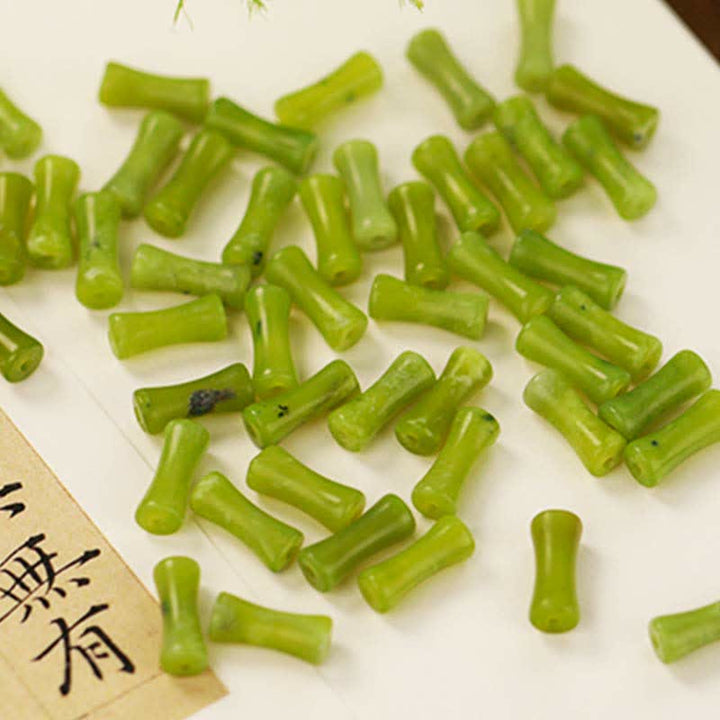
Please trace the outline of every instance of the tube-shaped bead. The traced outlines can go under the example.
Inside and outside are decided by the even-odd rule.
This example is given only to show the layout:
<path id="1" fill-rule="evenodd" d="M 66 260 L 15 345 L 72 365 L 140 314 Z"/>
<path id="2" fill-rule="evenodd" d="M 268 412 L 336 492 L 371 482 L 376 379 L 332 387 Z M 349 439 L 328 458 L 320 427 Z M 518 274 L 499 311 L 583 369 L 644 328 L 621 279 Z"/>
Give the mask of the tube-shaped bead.
<path id="1" fill-rule="evenodd" d="M 553 70 L 554 61 L 553 56 L 552 34 L 555 4 L 555 0 L 517 0 L 517 5 L 520 23 L 520 33 L 521 39 L 519 55 L 514 77 L 517 85 L 529 92 L 540 92 L 546 87 Z"/>
<path id="2" fill-rule="evenodd" d="M 19 109 L 1 89 L 0 92 L 0 148 L 12 159 L 20 159 L 31 155 L 37 148 L 42 140 L 42 128 L 31 118 Z"/>
<path id="3" fill-rule="evenodd" d="M 39 365 L 43 357 L 44 351 L 43 345 L 36 339 L 15 325 L 4 315 L 0 314 L 0 372 L 8 382 L 18 382 L 23 380 L 33 373 Z"/>
<path id="4" fill-rule="evenodd" d="M 0 173 L 0 286 L 10 285 L 20 281 L 24 277 L 26 262 L 25 241 L 29 223 L 30 207 L 34 191 L 33 183 L 22 174 L 11 172 Z"/>
<path id="5" fill-rule="evenodd" d="M 660 660 L 665 663 L 672 663 L 701 648 L 720 639 L 720 601 L 688 611 L 656 617 L 649 624 L 649 636 L 654 650 Z"/>

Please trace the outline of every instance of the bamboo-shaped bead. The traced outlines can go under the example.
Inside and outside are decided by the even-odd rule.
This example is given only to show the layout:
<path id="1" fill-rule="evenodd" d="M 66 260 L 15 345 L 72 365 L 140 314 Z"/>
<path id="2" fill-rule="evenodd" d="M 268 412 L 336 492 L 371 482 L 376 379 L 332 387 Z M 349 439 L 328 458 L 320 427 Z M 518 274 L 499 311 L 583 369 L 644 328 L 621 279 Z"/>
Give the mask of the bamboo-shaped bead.
<path id="1" fill-rule="evenodd" d="M 654 487 L 684 461 L 701 450 L 720 441 L 720 390 L 711 389 L 706 392 L 692 405 L 679 416 L 653 433 L 634 440 L 627 445 L 624 456 L 625 462 L 634 478 L 641 484 L 647 487 Z"/>
<path id="2" fill-rule="evenodd" d="M 243 217 L 239 226 L 224 248 L 222 254 L 222 261 L 227 264 L 243 264 L 249 267 L 254 278 L 263 273 L 271 242 L 277 225 L 297 192 L 297 182 L 292 174 L 277 166 L 268 166 L 257 172 L 253 179 L 250 198 Z"/>
<path id="3" fill-rule="evenodd" d="M 10 159 L 19 159 L 27 157 L 35 151 L 42 141 L 42 128 L 31 118 L 19 109 L 1 89 L 0 92 L 0 147 Z"/>
<path id="4" fill-rule="evenodd" d="M 33 185 L 25 176 L 12 172 L 0 173 L 0 286 L 10 285 L 20 281 L 24 277 L 26 262 L 25 241 L 29 223 L 30 207 L 34 191 Z"/>
<path id="5" fill-rule="evenodd" d="M 405 279 L 408 283 L 436 289 L 444 289 L 449 281 L 449 272 L 444 260 L 439 246 L 434 205 L 434 194 L 432 188 L 425 182 L 408 182 L 395 187 L 388 196 L 388 205 L 397 223 L 399 236 L 403 249 Z"/>
<path id="6" fill-rule="evenodd" d="M 185 517 L 194 471 L 209 442 L 209 433 L 204 427 L 189 419 L 175 419 L 168 423 L 164 432 L 164 442 L 161 456 L 152 482 L 136 510 L 135 519 L 138 525 L 148 532 L 157 535 L 165 535 L 175 533 L 182 525 Z"/>
<path id="7" fill-rule="evenodd" d="M 210 90 L 210 81 L 204 78 L 191 78 L 175 77 L 145 72 L 114 62 L 109 62 L 106 67 L 99 93 L 99 101 L 106 106 L 117 107 L 149 108 L 167 111 L 192 122 L 202 122 L 208 109 Z"/>
<path id="8" fill-rule="evenodd" d="M 0 314 L 0 372 L 8 382 L 18 382 L 23 380 L 33 373 L 39 365 L 44 355 L 43 345 L 36 339 L 15 325 L 4 315 Z"/>
<path id="9" fill-rule="evenodd" d="M 253 388 L 248 371 L 242 363 L 234 363 L 214 373 L 197 379 L 174 385 L 140 388 L 133 392 L 133 407 L 137 421 L 145 432 L 155 434 L 162 432 L 171 420 L 182 418 L 194 418 L 210 414 L 239 412 L 254 400 Z"/>
<path id="10" fill-rule="evenodd" d="M 280 446 L 272 445 L 261 451 L 249 464 L 246 479 L 247 485 L 255 491 L 294 506 L 322 524 L 332 532 L 337 532 L 355 520 L 363 511 L 365 504 L 365 495 L 355 488 L 336 482 L 316 472 L 299 461 Z"/>
<path id="11" fill-rule="evenodd" d="M 423 357 L 413 351 L 405 351 L 396 358 L 378 380 L 361 394 L 332 411 L 328 418 L 328 426 L 335 439 L 343 448 L 355 452 L 360 451 L 366 447 L 385 425 L 415 398 L 435 382 L 435 373 Z"/>
<path id="12" fill-rule="evenodd" d="M 655 186 L 633 166 L 621 152 L 610 136 L 600 119 L 596 116 L 585 115 L 568 126 L 563 135 L 563 142 L 576 158 L 601 184 L 621 217 L 626 220 L 635 220 L 645 215 L 655 204 L 657 197 Z"/>
<path id="13" fill-rule="evenodd" d="M 474 292 L 453 292 L 445 290 L 436 290 L 407 283 L 388 275 L 380 274 L 375 277 L 371 290 L 368 307 L 369 316 L 377 320 L 401 321 L 433 326 L 476 340 L 481 338 L 485 329 L 489 300 L 485 294 Z"/>
<path id="14" fill-rule="evenodd" d="M 553 202 L 536 186 L 525 172 L 514 155 L 511 146 L 500 132 L 489 132 L 477 137 L 466 149 L 464 159 L 471 172 L 488 188 L 502 207 L 512 228 L 516 232 L 529 227 L 542 232 L 554 224 L 556 217 L 556 208 Z"/>
<path id="15" fill-rule="evenodd" d="M 399 442 L 408 450 L 419 455 L 431 455 L 439 451 L 443 444 L 458 409 L 466 399 L 489 383 L 493 375 L 492 366 L 484 355 L 473 347 L 458 347 L 452 353 L 438 380 L 400 420 L 395 426 L 395 434 Z"/>
<path id="16" fill-rule="evenodd" d="M 343 181 L 338 177 L 327 174 L 316 174 L 305 179 L 300 183 L 299 194 L 305 211 L 313 229 L 316 244 L 318 272 L 329 284 L 335 286 L 346 285 L 354 281 L 360 276 L 362 269 L 361 255 L 352 238 L 348 216 L 345 207 L 345 190 Z"/>
<path id="17" fill-rule="evenodd" d="M 553 425 L 566 439 L 590 473 L 598 477 L 605 475 L 613 469 L 621 462 L 626 443 L 624 438 L 594 414 L 564 376 L 556 370 L 545 370 L 534 376 L 524 390 L 523 399 L 528 407 Z"/>
<path id="18" fill-rule="evenodd" d="M 236 537 L 244 544 L 273 572 L 280 572 L 289 566 L 295 558 L 305 538 L 301 532 L 268 514 L 248 500 L 225 476 L 218 472 L 212 472 L 197 482 L 193 488 L 190 497 L 190 506 L 194 513 L 212 522 Z"/>
<path id="19" fill-rule="evenodd" d="M 553 293 L 547 288 L 530 279 L 510 264 L 505 262 L 495 250 L 491 248 L 481 235 L 471 232 L 463 234 L 451 247 L 446 257 L 447 262 L 452 272 L 482 288 L 510 310 L 520 322 L 526 322 L 531 318 L 546 311 L 553 301 Z"/>
<path id="20" fill-rule="evenodd" d="M 569 336 L 598 352 L 611 362 L 627 370 L 635 381 L 641 380 L 648 376 L 658 364 L 662 351 L 662 344 L 658 338 L 626 324 L 605 310 L 581 290 L 573 286 L 566 286 L 558 292 L 548 312 L 549 317 Z"/>
<path id="21" fill-rule="evenodd" d="M 163 633 L 160 660 L 160 668 L 168 674 L 180 676 L 198 675 L 208 667 L 208 657 L 199 617 L 197 602 L 200 580 L 200 568 L 195 560 L 182 556 L 172 556 L 164 559 L 155 566 L 153 575 L 158 594 L 163 623 Z"/>
<path id="22" fill-rule="evenodd" d="M 582 533 L 582 524 L 578 516 L 566 510 L 547 510 L 534 517 L 531 526 L 531 534 L 534 547 L 536 569 L 534 590 L 529 615 L 530 621 L 535 628 L 545 633 L 560 633 L 569 631 L 576 627 L 580 619 L 580 612 L 576 588 L 576 559 Z"/>
<path id="23" fill-rule="evenodd" d="M 311 264 L 304 252 L 298 246 L 288 246 L 276 253 L 267 265 L 266 276 L 269 281 L 286 289 L 294 302 L 309 318 L 318 329 L 330 347 L 339 352 L 346 350 L 358 342 L 366 330 L 367 318 L 363 312 L 344 298 L 321 277 Z"/>
<path id="24" fill-rule="evenodd" d="M 200 198 L 210 182 L 229 162 L 234 152 L 229 142 L 217 132 L 207 129 L 202 129 L 193 138 L 173 175 L 148 203 L 144 209 L 144 216 L 149 225 L 158 233 L 169 238 L 175 238 L 183 235 L 190 217 Z"/>
<path id="25" fill-rule="evenodd" d="M 72 214 L 72 201 L 80 176 L 80 168 L 72 159 L 58 155 L 46 155 L 36 162 L 34 169 L 36 196 L 34 219 L 27 240 L 27 252 L 29 263 L 40 268 L 54 269 L 65 268 L 72 264 L 74 257 L 74 247 L 71 224 Z"/>
<path id="26" fill-rule="evenodd" d="M 275 114 L 282 123 L 303 128 L 313 128 L 327 117 L 349 105 L 376 92 L 382 87 L 383 81 L 382 71 L 378 63 L 369 53 L 362 51 L 353 55 L 333 71 L 312 84 L 280 97 L 275 103 Z"/>
<path id="27" fill-rule="evenodd" d="M 540 364 L 564 373 L 570 382 L 585 393 L 592 401 L 599 404 L 617 395 L 627 389 L 631 381 L 629 372 L 595 355 L 576 343 L 569 337 L 546 315 L 534 317 L 524 325 L 516 339 L 516 349 L 523 356 Z"/>
<path id="28" fill-rule="evenodd" d="M 456 513 L 460 493 L 477 459 L 484 450 L 494 444 L 500 432 L 499 423 L 489 412 L 477 407 L 462 407 L 455 414 L 451 423 L 447 439 L 430 469 L 415 486 L 412 493 L 412 501 L 415 508 L 427 517 L 435 519 Z"/>
<path id="29" fill-rule="evenodd" d="M 77 200 L 75 206 L 75 220 L 77 231 L 79 250 L 79 259 L 76 279 L 75 292 L 77 299 L 88 309 L 107 309 L 118 304 L 124 293 L 124 285 L 119 263 L 118 236 L 121 218 L 120 208 L 114 196 L 104 191 L 82 194 Z"/>
<path id="30" fill-rule="evenodd" d="M 545 194 L 552 199 L 561 199 L 570 196 L 582 185 L 584 173 L 583 168 L 564 147 L 555 140 L 539 117 L 531 100 L 527 96 L 520 95 L 509 98 L 496 106 L 493 117 L 497 128 L 517 150 L 529 166 Z"/>
<path id="31" fill-rule="evenodd" d="M 528 92 L 539 92 L 544 90 L 552 74 L 554 62 L 553 55 L 552 34 L 555 4 L 555 0 L 517 0 L 517 5 L 520 23 L 520 31 L 521 41 L 518 61 L 515 72 L 515 83 Z"/>
<path id="32" fill-rule="evenodd" d="M 366 601 L 376 612 L 385 613 L 395 607 L 410 591 L 442 570 L 466 560 L 473 554 L 475 546 L 474 538 L 465 524 L 456 516 L 445 516 L 438 520 L 427 532 L 408 547 L 380 563 L 365 569 L 358 575 L 358 585 Z"/>
<path id="33" fill-rule="evenodd" d="M 626 271 L 620 267 L 591 260 L 571 252 L 554 243 L 536 231 L 526 229 L 518 235 L 513 245 L 509 259 L 510 264 L 521 270 L 525 275 L 560 286 L 573 285 L 586 293 L 606 310 L 613 309 L 621 297 L 626 285 L 627 275 Z"/>
<path id="34" fill-rule="evenodd" d="M 442 34 L 437 29 L 426 29 L 413 36 L 406 50 L 406 56 L 416 69 L 434 86 L 447 102 L 458 124 L 465 130 L 476 130 L 487 121 L 494 107 L 494 99 L 469 73 L 454 54 Z"/>
<path id="35" fill-rule="evenodd" d="M 413 165 L 435 188 L 449 208 L 460 231 L 477 231 L 489 236 L 498 229 L 500 221 L 500 213 L 493 203 L 479 190 L 462 164 L 453 144 L 443 135 L 435 135 L 426 139 L 415 148 L 412 155 Z"/>
<path id="36" fill-rule="evenodd" d="M 228 98 L 220 97 L 211 104 L 205 119 L 205 125 L 223 134 L 234 145 L 263 155 L 283 165 L 293 173 L 300 174 L 306 173 L 314 161 L 318 148 L 318 139 L 314 133 L 300 128 L 275 124 L 256 115 L 239 106 Z"/>
<path id="37" fill-rule="evenodd" d="M 250 280 L 250 270 L 245 265 L 231 265 L 202 261 L 175 254 L 151 245 L 143 244 L 136 249 L 131 268 L 131 287 L 139 289 L 177 292 L 189 295 L 201 296 L 213 293 L 217 294 L 228 308 L 243 309 L 245 296 Z"/>
<path id="38" fill-rule="evenodd" d="M 301 425 L 323 415 L 358 392 L 359 388 L 357 378 L 348 364 L 341 360 L 335 360 L 294 388 L 285 391 L 271 398 L 253 404 L 243 409 L 243 417 L 246 429 L 254 443 L 261 448 L 276 444 Z"/>
<path id="39" fill-rule="evenodd" d="M 158 348 L 176 344 L 218 341 L 223 340 L 227 335 L 227 321 L 223 303 L 217 295 L 208 295 L 183 304 L 156 311 L 112 313 L 109 318 L 109 340 L 113 352 L 120 360 Z"/>
<path id="40" fill-rule="evenodd" d="M 396 243 L 398 239 L 398 228 L 389 210 L 384 197 L 380 178 L 377 148 L 370 142 L 365 140 L 351 140 L 337 147 L 333 155 L 334 166 L 340 174 L 345 183 L 350 208 L 353 237 L 359 248 L 366 251 L 380 250 Z"/>
<path id="41" fill-rule="evenodd" d="M 635 149 L 642 149 L 648 144 L 656 130 L 660 115 L 657 108 L 622 97 L 602 87 L 583 74 L 574 66 L 566 64 L 555 68 L 546 86 L 545 91 L 548 101 L 557 108 L 579 114 L 591 114 L 599 116 L 617 138 Z"/>
<path id="42" fill-rule="evenodd" d="M 214 642 L 241 644 L 268 648 L 292 655 L 314 664 L 322 664 L 330 649 L 332 626 L 332 620 L 329 616 L 292 613 L 280 611 L 257 605 L 223 591 L 218 596 L 213 607 L 209 628 L 209 639 Z"/>
<path id="43" fill-rule="evenodd" d="M 298 556 L 298 562 L 305 577 L 312 586 L 321 592 L 330 591 L 352 573 L 364 562 L 380 552 L 404 540 L 412 535 L 415 529 L 415 521 L 411 512 L 407 506 L 397 495 L 389 494 L 384 496 L 374 505 L 352 523 L 336 533 L 301 550 Z"/>
<path id="44" fill-rule="evenodd" d="M 686 402 L 696 397 L 710 388 L 712 381 L 710 370 L 700 356 L 689 350 L 683 350 L 676 354 L 654 374 L 629 392 L 604 402 L 599 408 L 599 415 L 608 424 L 629 440 L 633 439 L 641 435 L 659 420 L 673 411 L 678 409 Z"/>
<path id="45" fill-rule="evenodd" d="M 672 663 L 705 646 L 720 640 L 720 601 L 688 611 L 656 617 L 649 624 L 649 636 L 654 650 L 660 660 L 665 663 Z"/>
<path id="46" fill-rule="evenodd" d="M 167 112 L 160 110 L 148 112 L 140 124 L 134 144 L 120 167 L 105 185 L 103 189 L 114 195 L 125 218 L 134 218 L 140 215 L 150 192 L 177 154 L 184 131 L 182 122 Z"/>

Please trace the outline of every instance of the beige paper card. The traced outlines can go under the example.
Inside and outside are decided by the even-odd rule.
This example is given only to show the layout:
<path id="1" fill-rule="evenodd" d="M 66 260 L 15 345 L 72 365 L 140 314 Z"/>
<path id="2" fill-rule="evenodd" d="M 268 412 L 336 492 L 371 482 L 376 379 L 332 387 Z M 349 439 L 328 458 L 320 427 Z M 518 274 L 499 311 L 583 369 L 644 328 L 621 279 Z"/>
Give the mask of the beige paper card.
<path id="1" fill-rule="evenodd" d="M 171 678 L 158 670 L 161 618 L 156 602 L 5 414 L 0 411 L 0 719 L 10 720 L 182 720 L 226 694 L 224 686 L 210 671 L 194 678 Z"/>

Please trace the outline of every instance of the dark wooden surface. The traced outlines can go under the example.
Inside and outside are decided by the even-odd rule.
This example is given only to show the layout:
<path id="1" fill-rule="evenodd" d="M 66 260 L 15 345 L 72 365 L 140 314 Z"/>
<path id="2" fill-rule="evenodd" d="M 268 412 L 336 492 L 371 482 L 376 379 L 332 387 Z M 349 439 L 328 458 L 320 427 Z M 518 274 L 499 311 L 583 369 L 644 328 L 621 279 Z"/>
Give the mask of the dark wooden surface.
<path id="1" fill-rule="evenodd" d="M 706 46 L 715 57 L 720 61 L 720 0 L 665 0 Z"/>

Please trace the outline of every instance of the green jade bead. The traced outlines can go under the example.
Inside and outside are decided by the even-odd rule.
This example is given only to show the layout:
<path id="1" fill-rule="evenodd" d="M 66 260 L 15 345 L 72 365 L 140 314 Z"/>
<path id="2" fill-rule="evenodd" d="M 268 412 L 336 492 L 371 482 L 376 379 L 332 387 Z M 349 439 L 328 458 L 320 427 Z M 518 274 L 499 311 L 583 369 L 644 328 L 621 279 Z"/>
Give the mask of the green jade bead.
<path id="1" fill-rule="evenodd" d="M 398 356 L 378 380 L 361 394 L 332 411 L 328 418 L 328 426 L 335 440 L 344 448 L 357 453 L 366 447 L 385 425 L 414 399 L 435 382 L 435 373 L 423 357 L 413 351 L 405 351 Z"/>
<path id="2" fill-rule="evenodd" d="M 472 77 L 454 54 L 442 34 L 438 30 L 430 28 L 419 32 L 412 37 L 406 49 L 406 56 L 415 68 L 431 83 L 447 102 L 458 124 L 465 130 L 475 130 L 481 127 L 491 115 L 495 102 L 492 96 Z"/>
<path id="3" fill-rule="evenodd" d="M 190 498 L 190 508 L 199 516 L 219 526 L 237 538 L 244 544 L 273 572 L 280 572 L 292 564 L 305 538 L 301 532 L 268 514 L 250 501 L 223 475 L 213 471 L 197 482 L 192 490 Z"/>
<path id="4" fill-rule="evenodd" d="M 327 174 L 316 174 L 305 179 L 300 183 L 299 193 L 304 209 L 312 227 L 316 243 L 318 273 L 332 286 L 348 285 L 358 279 L 362 270 L 362 257 L 352 237 L 349 220 L 345 207 L 345 189 L 343 181 L 338 177 Z"/>
<path id="5" fill-rule="evenodd" d="M 545 89 L 547 100 L 557 108 L 578 114 L 591 114 L 599 116 L 617 138 L 634 149 L 642 149 L 648 144 L 654 134 L 658 124 L 660 115 L 657 108 L 622 97 L 600 86 L 571 65 L 565 64 L 554 69 Z"/>
<path id="6" fill-rule="evenodd" d="M 369 605 L 377 612 L 384 613 L 392 609 L 412 590 L 442 570 L 466 560 L 473 554 L 475 547 L 474 539 L 469 529 L 460 519 L 454 516 L 445 516 L 438 520 L 427 532 L 408 547 L 382 562 L 363 570 L 358 577 L 358 585 L 363 596 Z"/>
<path id="7" fill-rule="evenodd" d="M 166 111 L 189 121 L 199 123 L 203 121 L 209 104 L 210 86 L 209 80 L 204 78 L 182 78 L 145 72 L 114 62 L 107 62 L 99 93 L 99 99 L 102 104 L 112 107 L 148 108 Z"/>
<path id="8" fill-rule="evenodd" d="M 206 449 L 209 441 L 209 433 L 204 427 L 189 419 L 175 419 L 168 423 L 164 432 L 164 442 L 161 457 L 151 484 L 140 503 L 135 514 L 135 522 L 149 533 L 157 535 L 168 535 L 177 532 L 182 525 L 185 518 L 193 475 L 199 461 Z"/>
<path id="9" fill-rule="evenodd" d="M 367 317 L 361 310 L 349 302 L 327 283 L 311 264 L 304 252 L 298 246 L 287 246 L 275 254 L 271 259 L 266 270 L 266 276 L 269 282 L 284 288 L 290 295 L 294 303 L 307 315 L 323 336 L 330 347 L 337 352 L 347 350 L 358 342 L 367 328 Z"/>
<path id="10" fill-rule="evenodd" d="M 171 675 L 182 676 L 198 675 L 208 667 L 208 657 L 200 621 L 197 603 L 200 579 L 200 568 L 196 561 L 184 556 L 172 556 L 164 559 L 155 566 L 153 575 L 159 598 L 163 624 L 162 646 L 160 656 L 160 666 L 163 671 Z"/>
<path id="11" fill-rule="evenodd" d="M 144 208 L 144 217 L 151 228 L 161 235 L 171 238 L 177 238 L 184 234 L 191 214 L 209 184 L 229 162 L 234 153 L 232 146 L 223 136 L 213 130 L 201 129 L 193 138 L 190 145 L 170 179 L 155 195 Z"/>
<path id="12" fill-rule="evenodd" d="M 523 399 L 528 407 L 553 425 L 565 438 L 589 472 L 596 477 L 604 476 L 617 466 L 621 461 L 626 442 L 622 436 L 596 416 L 585 403 L 580 395 L 560 372 L 553 370 L 545 370 L 534 376 L 524 390 Z"/>
<path id="13" fill-rule="evenodd" d="M 382 87 L 383 81 L 382 71 L 378 63 L 369 53 L 362 51 L 353 55 L 340 66 L 314 83 L 278 98 L 274 105 L 275 114 L 282 123 L 307 129 L 315 126 L 332 114 L 376 92 Z"/>
<path id="14" fill-rule="evenodd" d="M 80 178 L 80 168 L 72 159 L 56 155 L 46 155 L 37 161 L 34 168 L 36 195 L 34 218 L 26 243 L 28 260 L 30 264 L 40 268 L 57 269 L 69 267 L 74 261 L 74 245 L 72 229 L 72 200 Z"/>
<path id="15" fill-rule="evenodd" d="M 648 632 L 654 650 L 659 659 L 664 663 L 672 663 L 705 646 L 720 640 L 720 601 L 688 611 L 656 617 L 649 623 Z"/>
<path id="16" fill-rule="evenodd" d="M 536 231 L 526 230 L 517 235 L 510 254 L 509 262 L 528 276 L 560 286 L 572 285 L 582 290 L 606 310 L 613 309 L 623 294 L 627 279 L 627 272 L 620 267 L 591 260 L 571 252 L 554 243 Z"/>
<path id="17" fill-rule="evenodd" d="M 375 277 L 371 290 L 368 308 L 369 316 L 377 320 L 403 321 L 438 327 L 468 338 L 476 340 L 481 338 L 485 330 L 489 301 L 488 297 L 482 293 L 458 292 L 432 289 L 407 283 L 388 275 L 380 274 Z"/>
<path id="18" fill-rule="evenodd" d="M 507 262 L 477 233 L 470 232 L 462 234 L 450 249 L 446 257 L 447 262 L 452 272 L 478 286 L 494 297 L 510 311 L 521 322 L 526 322 L 531 318 L 546 311 L 553 301 L 553 293 L 547 288 L 533 281 Z"/>
<path id="19" fill-rule="evenodd" d="M 430 186 L 423 182 L 409 182 L 396 186 L 388 195 L 388 205 L 397 223 L 400 241 L 403 248 L 405 280 L 409 283 L 439 290 L 444 289 L 449 283 L 449 272 L 440 249 L 436 224 L 434 192 Z"/>
<path id="20" fill-rule="evenodd" d="M 329 616 L 292 613 L 275 610 L 254 604 L 230 594 L 224 592 L 219 594 L 213 606 L 209 628 L 209 639 L 214 642 L 242 644 L 272 649 L 294 656 L 313 664 L 321 664 L 325 659 L 330 649 L 332 629 L 332 620 Z"/>
<path id="21" fill-rule="evenodd" d="M 454 146 L 447 138 L 441 135 L 435 135 L 426 139 L 415 148 L 412 155 L 413 165 L 435 188 L 449 208 L 460 231 L 477 231 L 487 235 L 494 233 L 499 227 L 501 215 L 494 204 L 479 190 L 462 164 Z"/>
<path id="22" fill-rule="evenodd" d="M 29 224 L 30 207 L 34 191 L 33 183 L 24 176 L 13 172 L 0 173 L 0 286 L 6 286 L 19 282 L 25 275 L 26 258 L 25 239 Z"/>
<path id="23" fill-rule="evenodd" d="M 133 406 L 136 419 L 144 431 L 150 434 L 161 433 L 172 419 L 193 418 L 211 414 L 238 412 L 255 400 L 251 379 L 245 366 L 241 363 L 234 363 L 214 373 L 197 379 L 174 385 L 140 388 L 133 392 Z"/>
<path id="24" fill-rule="evenodd" d="M 166 111 L 158 110 L 147 113 L 140 124 L 134 144 L 121 166 L 105 185 L 103 189 L 114 195 L 120 206 L 123 216 L 128 219 L 138 217 L 142 211 L 150 192 L 177 154 L 184 131 L 182 122 Z"/>
<path id="25" fill-rule="evenodd" d="M 412 502 L 416 509 L 428 518 L 436 519 L 448 515 L 454 515 L 457 511 L 459 496 L 474 465 L 483 451 L 495 443 L 500 431 L 499 423 L 489 412 L 477 407 L 463 407 L 456 412 L 452 420 L 447 439 L 430 469 L 415 486 L 412 493 Z"/>
<path id="26" fill-rule="evenodd" d="M 330 591 L 356 570 L 364 562 L 386 549 L 412 536 L 415 530 L 415 521 L 409 508 L 397 495 L 389 494 L 384 496 L 374 505 L 352 523 L 334 534 L 301 550 L 298 556 L 298 562 L 307 581 L 320 592 Z"/>
<path id="27" fill-rule="evenodd" d="M 131 287 L 135 289 L 167 291 L 199 296 L 215 293 L 227 307 L 239 310 L 243 308 L 247 289 L 251 279 L 249 267 L 242 265 L 228 265 L 197 260 L 172 253 L 151 245 L 143 244 L 136 249 L 131 268 Z"/>
<path id="28" fill-rule="evenodd" d="M 398 228 L 384 198 L 380 177 L 378 154 L 374 144 L 365 140 L 350 140 L 336 148 L 333 157 L 334 166 L 344 181 L 349 202 L 353 238 L 360 249 L 366 251 L 374 251 L 383 249 L 396 243 L 398 239 Z"/>
<path id="29" fill-rule="evenodd" d="M 401 445 L 411 452 L 421 455 L 432 455 L 439 451 L 446 438 L 458 408 L 475 392 L 486 386 L 491 380 L 493 373 L 492 366 L 485 356 L 473 347 L 458 347 L 452 353 L 438 380 L 401 419 L 396 425 L 395 434 Z"/>
<path id="30" fill-rule="evenodd" d="M 582 523 L 574 513 L 563 510 L 546 510 L 533 518 L 531 525 L 531 534 L 534 547 L 536 570 L 534 590 L 529 615 L 530 621 L 535 628 L 546 633 L 561 633 L 569 631 L 576 627 L 580 619 L 580 612 L 576 587 L 576 558 L 582 532 Z"/>
<path id="31" fill-rule="evenodd" d="M 564 147 L 555 140 L 538 115 L 532 102 L 527 96 L 519 95 L 510 98 L 496 106 L 493 117 L 496 127 L 517 150 L 523 158 L 537 179 L 544 193 L 553 200 L 567 198 L 583 184 L 584 169 Z"/>
<path id="32" fill-rule="evenodd" d="M 531 180 L 517 160 L 508 141 L 498 132 L 488 132 L 474 139 L 466 150 L 464 159 L 472 174 L 488 188 L 502 207 L 512 228 L 516 232 L 528 228 L 543 232 L 555 223 L 557 212 L 554 203 Z"/>
<path id="33" fill-rule="evenodd" d="M 607 401 L 599 407 L 599 415 L 608 424 L 629 440 L 640 436 L 660 419 L 709 389 L 712 383 L 711 371 L 699 355 L 689 350 L 683 350 L 676 354 L 654 374 L 629 392 Z"/>
<path id="34" fill-rule="evenodd" d="M 243 418 L 247 432 L 255 444 L 262 449 L 270 445 L 275 445 L 300 426 L 327 413 L 332 409 L 357 393 L 359 389 L 357 378 L 348 364 L 341 360 L 335 360 L 294 388 L 285 391 L 271 398 L 253 404 L 243 409 Z"/>
<path id="35" fill-rule="evenodd" d="M 692 405 L 679 416 L 653 433 L 634 440 L 627 445 L 624 456 L 625 462 L 634 478 L 641 484 L 647 487 L 654 487 L 679 465 L 696 453 L 720 440 L 720 390 L 711 389 L 706 392 Z"/>
<path id="36" fill-rule="evenodd" d="M 351 523 L 361 514 L 365 506 L 365 497 L 363 493 L 352 487 L 339 483 L 319 474 L 300 462 L 280 446 L 272 445 L 261 451 L 249 464 L 246 480 L 248 486 L 257 492 L 284 502 L 295 507 L 319 522 L 333 532 L 337 532 Z"/>
<path id="37" fill-rule="evenodd" d="M 572 338 L 599 353 L 611 362 L 627 370 L 635 381 L 641 380 L 648 376 L 658 364 L 662 351 L 662 344 L 658 338 L 626 324 L 605 310 L 581 290 L 572 286 L 566 286 L 558 292 L 548 312 L 549 316 L 559 328 Z"/>
<path id="38" fill-rule="evenodd" d="M 44 355 L 43 345 L 36 339 L 15 325 L 4 315 L 0 314 L 0 372 L 8 382 L 18 382 L 23 380 L 33 373 L 39 365 Z"/>
<path id="39" fill-rule="evenodd" d="M 516 85 L 529 92 L 540 92 L 544 90 L 552 74 L 554 65 L 552 35 L 555 6 L 555 0 L 517 0 L 517 7 L 519 16 L 521 40 L 519 55 L 514 77 Z"/>
<path id="40" fill-rule="evenodd" d="M 109 317 L 109 341 L 116 358 L 123 359 L 155 349 L 167 346 L 186 343 L 220 341 L 227 337 L 227 321 L 223 303 L 217 295 L 208 295 L 183 304 L 156 311 L 112 313 Z"/>
<path id="41" fill-rule="evenodd" d="M 622 219 L 635 220 L 645 215 L 656 204 L 657 194 L 655 186 L 633 166 L 621 152 L 598 117 L 588 115 L 580 118 L 566 128 L 562 139 L 564 144 L 576 158 L 599 181 Z"/>
<path id="42" fill-rule="evenodd" d="M 0 148 L 12 159 L 22 159 L 32 154 L 42 142 L 42 129 L 37 123 L 18 108 L 2 90 L 0 90 Z"/>
<path id="43" fill-rule="evenodd" d="M 314 133 L 301 128 L 275 124 L 248 111 L 227 98 L 221 97 L 212 102 L 205 119 L 205 125 L 223 134 L 233 145 L 265 156 L 279 163 L 295 174 L 303 174 L 307 172 L 315 159 L 318 149 L 318 138 Z"/>
<path id="44" fill-rule="evenodd" d="M 293 175 L 284 169 L 277 166 L 268 166 L 258 171 L 253 179 L 249 201 L 240 224 L 235 232 L 223 249 L 222 262 L 228 264 L 243 264 L 249 267 L 253 278 L 258 277 L 263 272 L 271 243 L 277 225 L 296 194 L 297 183 Z"/>

